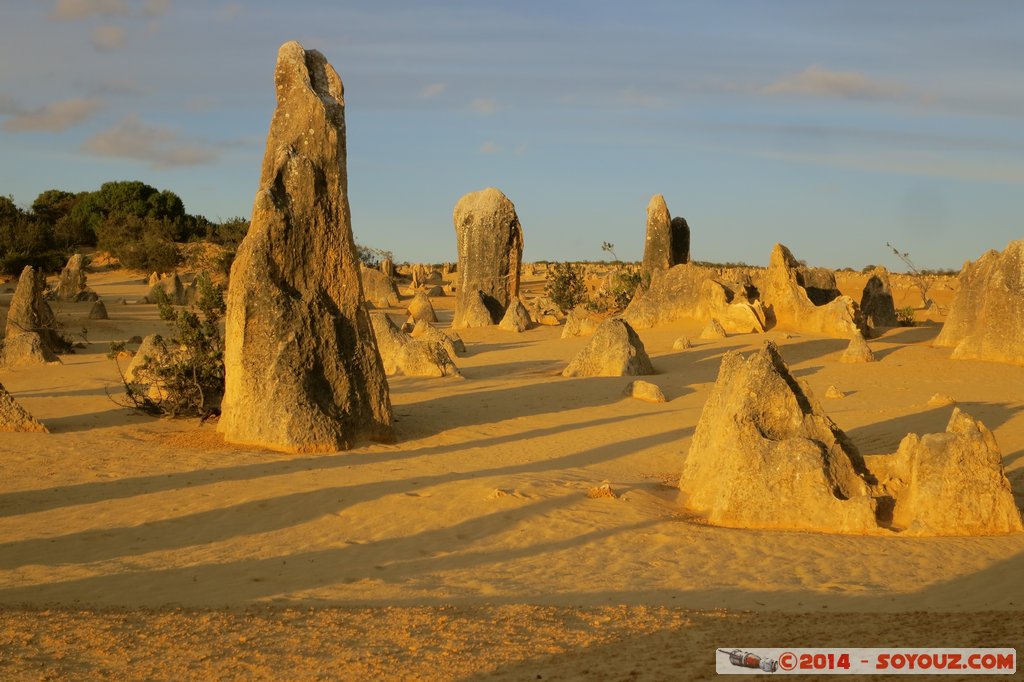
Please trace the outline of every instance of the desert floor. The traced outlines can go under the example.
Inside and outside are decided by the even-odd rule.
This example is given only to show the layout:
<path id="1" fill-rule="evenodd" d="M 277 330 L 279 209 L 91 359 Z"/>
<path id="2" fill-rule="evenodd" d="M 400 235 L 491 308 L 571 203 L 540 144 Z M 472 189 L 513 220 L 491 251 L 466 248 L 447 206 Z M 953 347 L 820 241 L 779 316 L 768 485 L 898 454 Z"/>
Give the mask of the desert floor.
<path id="1" fill-rule="evenodd" d="M 767 646 L 1014 646 L 1024 645 L 1024 535 L 945 538 L 835 535 L 710 527 L 684 511 L 675 483 L 693 431 L 725 350 L 753 350 L 769 337 L 864 454 L 894 452 L 903 435 L 943 431 L 953 407 L 928 407 L 934 393 L 948 395 L 995 432 L 1019 505 L 1024 495 L 1024 367 L 948 359 L 949 349 L 931 348 L 938 324 L 892 329 L 870 342 L 879 362 L 856 366 L 837 362 L 846 341 L 778 333 L 699 341 L 700 322 L 684 322 L 640 332 L 669 403 L 649 404 L 621 396 L 629 378 L 564 379 L 558 374 L 588 338 L 560 339 L 561 327 L 539 327 L 518 335 L 494 328 L 462 331 L 469 353 L 456 359 L 464 378 L 390 378 L 399 441 L 335 454 L 298 456 L 226 445 L 209 422 L 153 419 L 113 403 L 121 388 L 116 365 L 105 356 L 110 342 L 166 329 L 153 306 L 130 303 L 146 293 L 141 274 L 116 270 L 90 275 L 89 283 L 107 302 L 110 321 L 86 321 L 89 303 L 59 305 L 66 332 L 87 345 L 55 366 L 0 371 L 0 382 L 53 433 L 0 435 L 0 679 L 601 679 L 697 679 L 714 677 L 714 648 Z M 587 490 L 606 481 L 619 497 L 588 498 Z M 452 298 L 434 299 L 443 322 L 451 319 Z M 671 350 L 679 335 L 694 338 L 690 351 Z M 845 277 L 840 285 L 859 299 L 858 278 Z M 823 398 L 830 384 L 848 393 L 842 400 Z M 913 298 L 900 290 L 897 306 Z"/>

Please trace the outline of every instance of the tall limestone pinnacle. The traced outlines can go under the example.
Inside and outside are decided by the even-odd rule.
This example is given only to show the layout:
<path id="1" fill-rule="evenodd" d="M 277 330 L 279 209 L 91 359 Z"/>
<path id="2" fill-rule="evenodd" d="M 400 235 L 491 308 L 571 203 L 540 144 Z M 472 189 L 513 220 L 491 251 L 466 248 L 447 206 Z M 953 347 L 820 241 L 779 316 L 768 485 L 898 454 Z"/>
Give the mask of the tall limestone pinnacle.
<path id="1" fill-rule="evenodd" d="M 348 448 L 359 438 L 391 440 L 392 412 L 387 382 L 368 314 L 363 306 L 359 262 L 355 248 L 348 202 L 343 84 L 323 55 L 290 41 L 280 47 L 275 72 L 277 104 L 272 120 L 250 227 L 232 267 L 225 322 L 225 391 L 219 428 L 228 442 L 252 444 L 289 452 L 333 451 Z"/>
<path id="2" fill-rule="evenodd" d="M 492 187 L 465 195 L 457 203 L 453 211 L 453 220 L 457 239 L 458 257 L 456 302 L 452 328 L 459 328 L 497 324 L 503 317 L 509 305 L 516 301 L 519 291 L 519 279 L 523 246 L 523 232 L 513 204 L 500 190 Z M 488 314 L 480 314 L 479 306 L 474 306 L 477 296 L 482 300 Z"/>
<path id="3" fill-rule="evenodd" d="M 685 219 L 681 217 L 672 218 L 663 195 L 655 193 L 649 202 L 647 209 L 646 237 L 643 260 L 643 269 L 648 272 L 667 269 L 690 261 L 690 229 Z"/>

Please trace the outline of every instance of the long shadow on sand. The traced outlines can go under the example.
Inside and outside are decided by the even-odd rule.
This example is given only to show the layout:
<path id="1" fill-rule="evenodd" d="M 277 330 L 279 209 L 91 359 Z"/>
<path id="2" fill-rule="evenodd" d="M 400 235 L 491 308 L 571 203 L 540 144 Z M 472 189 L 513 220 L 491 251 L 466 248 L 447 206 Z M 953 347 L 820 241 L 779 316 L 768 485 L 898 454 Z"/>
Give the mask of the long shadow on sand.
<path id="1" fill-rule="evenodd" d="M 953 406 L 942 406 L 851 429 L 846 431 L 863 454 L 879 454 L 896 452 L 900 442 L 908 433 L 924 434 L 944 432 L 953 410 Z M 991 430 L 996 429 L 1022 410 L 1024 406 L 1013 406 L 1003 403 L 975 402 L 959 403 L 961 410 L 981 421 Z"/>
<path id="2" fill-rule="evenodd" d="M 342 467 L 370 465 L 410 458 L 432 456 L 473 448 L 495 447 L 512 441 L 538 439 L 575 430 L 602 426 L 644 418 L 642 414 L 594 419 L 571 423 L 565 423 L 518 433 L 478 438 L 461 443 L 410 449 L 395 448 L 384 451 L 350 452 L 299 458 L 291 457 L 237 466 L 130 478 L 0 494 L 0 517 L 14 516 L 168 491 L 187 487 L 213 484 L 223 482 L 253 480 L 265 477 L 285 475 L 303 471 L 326 470 Z M 681 439 L 687 430 L 683 429 L 679 433 Z M 271 457 L 280 457 L 279 453 L 271 453 Z M 168 456 L 173 456 L 173 450 L 168 450 Z"/>
<path id="3" fill-rule="evenodd" d="M 441 473 L 429 476 L 319 489 L 239 504 L 136 526 L 98 530 L 0 545 L 0 568 L 8 569 L 33 564 L 57 565 L 87 563 L 162 550 L 184 548 L 283 529 L 329 515 L 343 517 L 344 508 L 390 495 L 419 492 L 430 486 L 476 478 L 570 469 L 615 459 L 645 448 L 678 440 L 690 429 L 672 430 L 611 443 L 559 457 L 471 471 Z M 149 575 L 148 580 L 178 580 L 194 588 L 211 589 L 211 584 L 226 581 L 248 593 L 245 600 L 268 596 L 282 590 L 277 580 L 275 586 L 244 582 L 253 570 L 279 576 L 283 559 L 297 569 L 287 589 L 308 589 L 337 581 L 340 575 L 352 581 L 367 578 L 405 580 L 424 572 L 443 570 L 445 559 L 424 558 L 420 547 L 444 540 L 440 545 L 455 548 L 505 530 L 519 522 L 586 499 L 576 490 L 570 493 L 471 519 L 445 528 L 417 533 L 410 536 L 278 557 L 171 570 L 105 576 L 73 582 L 86 583 L 96 581 L 95 589 L 123 591 L 109 582 L 138 580 L 140 576 Z M 623 530 L 594 532 L 559 544 L 533 545 L 520 551 L 525 555 L 551 551 L 555 545 L 573 546 L 593 534 L 594 538 Z M 47 586 L 0 591 L 0 601 L 23 601 L 36 589 L 47 590 Z M 516 553 L 481 554 L 480 564 L 502 561 Z M 399 569 L 386 576 L 379 572 L 381 562 Z M 465 553 L 456 559 L 461 567 L 467 562 Z M 502 516 L 502 523 L 494 524 L 495 516 Z M 320 561 L 319 567 L 306 566 Z"/>
<path id="4" fill-rule="evenodd" d="M 408 403 L 396 407 L 396 414 L 400 415 L 399 433 L 401 438 L 417 438 L 430 436 L 457 428 L 479 426 L 509 420 L 609 405 L 623 399 L 622 391 L 635 377 L 612 377 L 560 378 L 533 383 L 484 390 L 468 388 L 460 393 L 454 392 L 416 402 Z M 670 390 L 675 396 L 680 394 L 678 390 Z M 717 374 L 717 362 L 712 370 Z"/>

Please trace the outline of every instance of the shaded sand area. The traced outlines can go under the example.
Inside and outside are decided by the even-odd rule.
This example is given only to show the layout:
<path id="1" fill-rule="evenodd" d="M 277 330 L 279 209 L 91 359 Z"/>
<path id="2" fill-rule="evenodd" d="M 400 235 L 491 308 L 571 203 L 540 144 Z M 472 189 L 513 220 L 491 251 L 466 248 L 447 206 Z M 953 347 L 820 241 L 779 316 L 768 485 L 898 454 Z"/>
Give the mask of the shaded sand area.
<path id="1" fill-rule="evenodd" d="M 796 376 L 808 381 L 829 414 L 865 454 L 893 452 L 907 432 L 942 432 L 953 408 L 927 406 L 936 392 L 950 396 L 995 433 L 1019 506 L 1024 499 L 1024 367 L 948 359 L 949 350 L 929 347 L 940 326 L 893 329 L 871 342 L 878 363 L 841 365 L 842 340 L 773 333 L 699 341 L 700 323 L 681 322 L 640 332 L 669 403 L 652 404 L 621 397 L 629 377 L 565 379 L 558 374 L 588 338 L 560 339 L 561 327 L 539 327 L 519 335 L 495 328 L 461 330 L 469 352 L 456 360 L 465 378 L 390 377 L 399 441 L 328 455 L 296 456 L 224 444 L 213 424 L 153 419 L 117 406 L 106 395 L 120 391 L 116 367 L 105 355 L 109 342 L 165 329 L 153 306 L 113 303 L 145 295 L 139 274 L 116 271 L 91 275 L 88 283 L 106 300 L 111 320 L 85 321 L 89 304 L 62 304 L 57 311 L 70 335 L 87 326 L 87 347 L 49 367 L 3 371 L 0 379 L 17 400 L 51 429 L 52 434 L 3 434 L 0 488 L 0 677 L 54 679 L 252 677 L 258 679 L 457 679 L 493 676 L 497 679 L 694 679 L 713 676 L 713 648 L 745 646 L 1018 646 L 1024 642 L 1024 536 L 925 538 L 836 535 L 715 528 L 685 513 L 675 485 L 694 428 L 725 350 L 758 348 L 765 337 L 775 340 Z M 451 297 L 433 299 L 443 324 L 451 320 Z M 606 481 L 618 497 L 587 497 L 588 490 Z M 671 350 L 679 335 L 694 339 L 691 350 Z M 848 394 L 842 399 L 823 398 L 831 384 Z M 544 285 L 531 277 L 527 292 Z"/>

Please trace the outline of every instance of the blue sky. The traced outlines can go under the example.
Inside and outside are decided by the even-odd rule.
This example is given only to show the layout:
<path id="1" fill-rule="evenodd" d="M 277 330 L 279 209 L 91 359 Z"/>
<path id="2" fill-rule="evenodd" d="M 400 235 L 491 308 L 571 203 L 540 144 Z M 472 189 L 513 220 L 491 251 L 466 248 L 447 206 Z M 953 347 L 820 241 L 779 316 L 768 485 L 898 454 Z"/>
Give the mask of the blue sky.
<path id="1" fill-rule="evenodd" d="M 454 259 L 453 206 L 462 194 L 492 185 L 511 197 L 523 223 L 526 259 L 601 259 L 601 241 L 612 241 L 621 259 L 641 258 L 646 205 L 652 193 L 664 193 L 671 212 L 690 221 L 694 259 L 766 264 L 772 244 L 782 241 L 800 258 L 824 266 L 900 265 L 884 246 L 892 240 L 924 267 L 955 267 L 1024 234 L 1024 2 L 946 1 L 519 2 L 379 0 L 361 2 L 169 0 L 19 0 L 0 8 L 0 188 L 25 207 L 45 189 L 88 190 L 108 180 L 135 179 L 179 193 L 189 211 L 215 219 L 250 213 L 274 99 L 273 66 L 279 44 L 294 39 L 325 54 L 345 81 L 352 227 L 361 243 L 393 250 L 398 260 L 437 261 Z"/>

